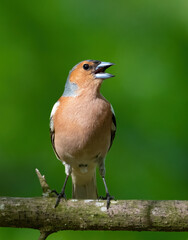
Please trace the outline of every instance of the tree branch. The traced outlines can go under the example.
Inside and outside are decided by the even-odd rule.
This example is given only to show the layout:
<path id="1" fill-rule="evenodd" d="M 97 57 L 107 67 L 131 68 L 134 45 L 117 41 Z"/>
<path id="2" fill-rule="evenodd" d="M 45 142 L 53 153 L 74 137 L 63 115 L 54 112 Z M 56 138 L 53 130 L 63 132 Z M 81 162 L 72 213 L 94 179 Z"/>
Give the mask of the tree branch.
<path id="1" fill-rule="evenodd" d="M 57 208 L 53 208 L 57 199 L 53 197 L 47 197 L 50 194 L 43 194 L 44 197 L 32 198 L 22 198 L 0 197 L 0 227 L 32 228 L 40 230 L 41 234 L 39 239 L 41 240 L 46 239 L 49 234 L 62 230 L 114 230 L 149 231 L 188 231 L 188 201 L 171 200 L 161 201 L 139 200 L 125 200 L 111 201 L 110 209 L 106 210 L 106 201 L 100 200 L 67 200 L 69 201 L 62 200 Z M 43 177 L 38 170 L 37 174 L 40 180 L 43 192 L 50 193 L 50 189 L 46 182 L 45 177 Z"/>
<path id="2" fill-rule="evenodd" d="M 54 207 L 56 199 L 54 198 L 46 198 L 42 197 L 38 198 L 20 198 L 0 197 L 0 227 L 8 227 L 31 228 L 42 230 L 45 232 L 55 232 L 61 230 L 120 230 L 143 231 L 188 231 L 188 201 L 157 201 L 135 200 L 126 200 L 112 201 L 111 205 L 108 211 L 106 209 L 106 201 L 88 200 L 71 200 L 65 201 L 64 199 L 56 209 Z"/>

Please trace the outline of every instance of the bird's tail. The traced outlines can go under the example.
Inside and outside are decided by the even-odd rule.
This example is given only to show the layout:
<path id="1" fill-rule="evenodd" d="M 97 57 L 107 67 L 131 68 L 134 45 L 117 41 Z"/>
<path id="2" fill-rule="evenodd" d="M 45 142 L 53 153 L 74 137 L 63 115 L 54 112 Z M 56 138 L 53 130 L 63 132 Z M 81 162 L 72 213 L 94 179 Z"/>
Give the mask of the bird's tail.
<path id="1" fill-rule="evenodd" d="M 83 174 L 79 174 L 73 170 L 71 175 L 72 177 L 72 198 L 75 199 L 97 199 L 98 197 L 97 193 L 96 178 L 96 171 L 94 171 L 87 173 Z"/>

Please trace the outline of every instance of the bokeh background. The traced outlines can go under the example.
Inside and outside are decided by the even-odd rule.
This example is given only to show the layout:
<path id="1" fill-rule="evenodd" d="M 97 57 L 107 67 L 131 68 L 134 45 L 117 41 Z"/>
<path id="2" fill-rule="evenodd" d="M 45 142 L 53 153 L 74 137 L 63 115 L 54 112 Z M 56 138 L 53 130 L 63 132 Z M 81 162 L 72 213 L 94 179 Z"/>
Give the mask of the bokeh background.
<path id="1" fill-rule="evenodd" d="M 76 63 L 86 59 L 92 59 L 115 62 L 115 66 L 108 71 L 116 75 L 116 77 L 105 81 L 102 87 L 102 93 L 113 105 L 116 113 L 117 123 L 117 134 L 112 148 L 108 155 L 106 162 L 107 175 L 106 176 L 110 191 L 117 199 L 175 199 L 184 200 L 188 198 L 188 99 L 188 0 L 125 0 L 66 1 L 54 0 L 10 1 L 0 0 L 0 7 L 0 154 L 0 195 L 29 197 L 42 195 L 40 186 L 34 170 L 37 166 L 45 176 L 51 188 L 60 190 L 64 180 L 64 167 L 56 159 L 51 146 L 49 134 L 49 116 L 53 105 L 63 92 L 65 82 L 69 71 Z M 140 240 L 154 239 L 188 240 L 188 233 L 114 232 L 79 232 L 65 231 L 51 235 L 48 239 L 78 239 L 119 239 Z M 0 228 L 0 239 L 27 240 L 37 239 L 40 234 L 37 230 Z M 98 186 L 100 195 L 104 195 L 104 188 L 101 180 L 98 176 Z M 71 182 L 69 181 L 66 191 L 71 198 Z"/>

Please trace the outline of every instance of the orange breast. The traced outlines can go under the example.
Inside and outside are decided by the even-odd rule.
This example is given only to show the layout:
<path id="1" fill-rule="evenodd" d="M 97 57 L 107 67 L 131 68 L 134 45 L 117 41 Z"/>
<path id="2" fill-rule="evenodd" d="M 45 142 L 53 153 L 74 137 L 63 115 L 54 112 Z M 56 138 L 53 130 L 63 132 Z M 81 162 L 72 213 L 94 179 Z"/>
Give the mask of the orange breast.
<path id="1" fill-rule="evenodd" d="M 112 115 L 110 105 L 105 99 L 99 98 L 88 99 L 83 96 L 79 96 L 75 98 L 73 97 L 60 97 L 60 104 L 56 112 L 54 117 L 55 135 L 55 147 L 58 154 L 63 161 L 68 161 L 72 158 L 77 159 L 93 158 L 100 153 L 103 156 L 105 156 L 108 150 L 110 144 L 111 134 Z"/>

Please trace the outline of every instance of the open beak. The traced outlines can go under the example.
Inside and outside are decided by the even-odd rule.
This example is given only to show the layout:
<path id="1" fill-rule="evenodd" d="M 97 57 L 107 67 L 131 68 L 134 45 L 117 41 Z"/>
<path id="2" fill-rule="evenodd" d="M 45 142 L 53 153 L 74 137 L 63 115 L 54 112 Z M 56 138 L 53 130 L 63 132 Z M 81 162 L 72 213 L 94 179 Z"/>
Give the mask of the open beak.
<path id="1" fill-rule="evenodd" d="M 109 78 L 114 77 L 114 75 L 107 73 L 105 73 L 105 70 L 111 66 L 115 64 L 108 62 L 101 62 L 96 66 L 95 70 L 94 74 L 95 72 L 95 78 L 100 79 L 105 79 Z"/>

